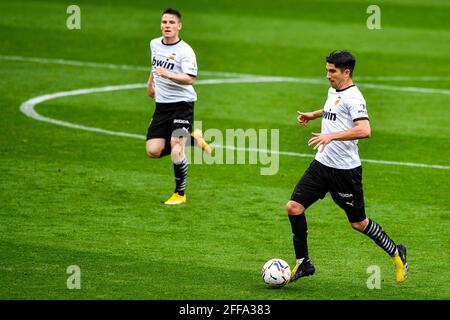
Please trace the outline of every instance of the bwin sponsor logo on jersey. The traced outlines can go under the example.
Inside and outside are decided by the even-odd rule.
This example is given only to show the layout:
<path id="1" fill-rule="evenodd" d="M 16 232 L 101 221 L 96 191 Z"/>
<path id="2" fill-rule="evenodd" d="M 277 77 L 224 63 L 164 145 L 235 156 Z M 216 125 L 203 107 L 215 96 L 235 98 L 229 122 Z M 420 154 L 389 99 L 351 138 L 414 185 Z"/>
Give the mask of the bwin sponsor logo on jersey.
<path id="1" fill-rule="evenodd" d="M 154 57 L 153 56 L 152 65 L 158 67 L 162 67 L 169 70 L 173 70 L 175 65 L 174 63 L 170 62 L 169 58 L 164 61 L 162 60 L 158 60 Z"/>
<path id="2" fill-rule="evenodd" d="M 336 121 L 336 113 L 333 113 L 328 111 L 324 111 L 323 114 L 323 119 L 331 120 L 332 121 Z"/>

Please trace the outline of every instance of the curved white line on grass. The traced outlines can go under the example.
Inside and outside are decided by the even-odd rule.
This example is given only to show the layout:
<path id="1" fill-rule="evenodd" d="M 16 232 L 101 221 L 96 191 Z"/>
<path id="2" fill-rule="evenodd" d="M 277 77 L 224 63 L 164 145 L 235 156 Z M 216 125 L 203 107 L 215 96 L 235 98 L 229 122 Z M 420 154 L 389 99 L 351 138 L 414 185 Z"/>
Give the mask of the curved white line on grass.
<path id="1" fill-rule="evenodd" d="M 43 116 L 36 112 L 34 108 L 37 104 L 50 100 L 62 97 L 88 94 L 100 92 L 105 92 L 141 88 L 146 87 L 146 84 L 128 84 L 130 85 L 110 86 L 98 88 L 83 89 L 61 92 L 39 96 L 26 101 L 20 106 L 20 110 L 27 116 L 37 120 L 54 124 L 71 128 L 87 131 L 102 133 L 104 134 L 120 136 L 136 138 L 145 138 L 144 136 L 133 134 L 120 132 L 116 132 L 108 130 L 80 125 L 64 121 L 54 119 Z"/>
<path id="2" fill-rule="evenodd" d="M 29 57 L 10 55 L 0 55 L 0 59 L 4 60 L 30 62 L 52 64 L 68 65 L 73 66 L 99 68 L 103 68 L 119 70 L 124 70 L 149 71 L 149 67 L 143 66 L 121 65 L 105 63 L 88 62 L 60 59 L 51 59 L 35 57 Z M 258 75 L 224 72 L 219 72 L 203 71 L 201 75 L 254 79 L 260 79 L 256 82 L 293 82 L 311 84 L 328 84 L 328 82 L 322 78 L 298 77 L 282 77 Z M 425 88 L 417 87 L 411 87 L 384 85 L 365 83 L 358 83 L 359 87 L 396 91 L 422 93 L 441 94 L 450 95 L 450 90 L 446 89 Z M 366 79 L 388 81 L 402 81 L 409 80 L 413 81 L 417 80 L 421 81 L 450 80 L 449 77 L 418 76 L 416 77 L 392 76 L 382 76 L 380 77 L 360 77 L 360 79 Z M 247 80 L 242 82 L 252 82 Z"/>
<path id="3" fill-rule="evenodd" d="M 40 96 L 27 100 L 20 105 L 20 110 L 27 116 L 37 120 L 71 128 L 76 129 L 116 136 L 135 138 L 144 140 L 146 137 L 143 135 L 112 131 L 94 127 L 90 127 L 69 122 L 46 117 L 39 114 L 34 108 L 38 104 L 50 100 L 62 97 L 90 94 L 93 93 L 114 91 L 146 88 L 146 84 L 129 84 L 125 85 L 121 85 L 82 89 L 54 93 Z M 284 151 L 275 151 L 264 149 L 246 148 L 224 145 L 213 145 L 214 147 L 219 148 L 243 151 L 275 154 L 299 157 L 307 157 L 311 158 L 315 156 L 314 154 L 299 153 Z M 363 162 L 390 165 L 395 165 L 416 167 L 441 169 L 448 170 L 450 166 L 424 164 L 407 162 L 401 162 L 380 160 L 362 159 Z M 236 79 L 221 79 L 199 80 L 196 84 L 213 84 L 230 83 L 253 82 L 258 82 L 262 79 L 247 79 L 240 78 Z"/>

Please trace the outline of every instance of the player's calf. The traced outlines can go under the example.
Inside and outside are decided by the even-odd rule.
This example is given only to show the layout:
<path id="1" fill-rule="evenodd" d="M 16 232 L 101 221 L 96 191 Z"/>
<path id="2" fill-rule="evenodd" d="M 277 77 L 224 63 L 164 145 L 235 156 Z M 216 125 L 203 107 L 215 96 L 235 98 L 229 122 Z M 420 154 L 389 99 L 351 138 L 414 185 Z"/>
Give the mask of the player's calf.
<path id="1" fill-rule="evenodd" d="M 181 144 L 177 143 L 172 146 L 171 155 L 173 163 L 177 164 L 181 162 L 184 158 L 185 160 L 184 148 Z"/>

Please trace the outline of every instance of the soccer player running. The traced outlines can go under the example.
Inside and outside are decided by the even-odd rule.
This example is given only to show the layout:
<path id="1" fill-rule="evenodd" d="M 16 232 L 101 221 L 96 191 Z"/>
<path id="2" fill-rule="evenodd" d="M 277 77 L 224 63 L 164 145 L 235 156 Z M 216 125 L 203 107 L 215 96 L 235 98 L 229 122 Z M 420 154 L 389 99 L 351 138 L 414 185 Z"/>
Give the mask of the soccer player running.
<path id="1" fill-rule="evenodd" d="M 337 205 L 344 210 L 353 229 L 358 231 L 369 237 L 388 254 L 392 257 L 396 272 L 396 282 L 402 282 L 406 279 L 408 271 L 405 246 L 395 243 L 386 233 L 380 225 L 366 216 L 365 212 L 362 181 L 362 169 L 357 147 L 358 139 L 369 138 L 371 131 L 365 99 L 357 87 L 353 84 L 352 75 L 355 65 L 355 59 L 349 51 L 334 51 L 326 59 L 327 78 L 331 86 L 328 91 L 328 97 L 323 108 L 312 112 L 299 112 L 297 119 L 300 125 L 307 126 L 309 121 L 317 118 L 322 117 L 321 133 L 312 133 L 313 137 L 308 141 L 308 145 L 318 149 L 316 156 L 296 186 L 286 206 L 292 229 L 294 249 L 296 257 L 296 264 L 292 272 L 291 282 L 296 281 L 301 277 L 314 275 L 315 269 L 308 256 L 307 236 L 308 232 L 305 211 L 310 206 L 319 199 L 323 199 L 327 192 L 331 193 L 332 198 Z"/>
<path id="2" fill-rule="evenodd" d="M 172 8 L 168 8 L 162 13 L 161 26 L 162 37 L 154 38 L 150 43 L 152 67 L 147 85 L 148 96 L 155 99 L 156 108 L 151 122 L 147 132 L 146 150 L 149 157 L 154 158 L 159 158 L 170 154 L 173 162 L 176 187 L 171 197 L 163 203 L 170 205 L 182 204 L 186 202 L 185 192 L 188 168 L 188 164 L 185 153 L 186 142 L 191 142 L 211 154 L 211 148 L 204 140 L 200 130 L 196 129 L 191 136 L 194 113 L 194 104 L 197 99 L 196 93 L 193 87 L 198 72 L 196 58 L 194 51 L 187 43 L 180 39 L 179 35 L 182 25 L 180 12 Z"/>

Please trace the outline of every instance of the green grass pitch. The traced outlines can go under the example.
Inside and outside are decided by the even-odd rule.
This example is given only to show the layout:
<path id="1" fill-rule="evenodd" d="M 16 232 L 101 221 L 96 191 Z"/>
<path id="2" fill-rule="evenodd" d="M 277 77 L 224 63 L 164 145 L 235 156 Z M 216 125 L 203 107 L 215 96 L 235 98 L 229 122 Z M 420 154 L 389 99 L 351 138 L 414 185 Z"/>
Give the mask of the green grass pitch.
<path id="1" fill-rule="evenodd" d="M 449 299 L 450 160 L 450 60 L 449 2 L 441 1 L 378 1 L 381 11 L 381 30 L 369 30 L 366 25 L 368 1 L 300 1 L 296 0 L 192 1 L 76 1 L 81 10 L 81 30 L 66 29 L 68 1 L 1 1 L 0 6 L 0 299 L 236 299 Z M 174 188 L 173 169 L 169 158 L 153 160 L 146 158 L 144 140 L 89 132 L 38 121 L 21 114 L 19 107 L 25 100 L 51 93 L 81 89 L 146 82 L 150 63 L 148 42 L 159 35 L 160 12 L 170 4 L 182 11 L 184 26 L 181 35 L 196 51 L 200 71 L 199 80 L 225 78 L 209 71 L 325 80 L 325 56 L 334 49 L 348 49 L 356 55 L 355 81 L 366 98 L 372 126 L 372 139 L 360 141 L 360 154 L 363 159 L 391 161 L 398 164 L 363 163 L 367 215 L 379 222 L 394 240 L 407 245 L 411 272 L 407 282 L 396 285 L 391 259 L 369 239 L 351 229 L 344 214 L 328 196 L 307 210 L 310 254 L 318 273 L 279 290 L 267 289 L 259 274 L 264 262 L 276 256 L 294 264 L 290 227 L 284 205 L 312 158 L 280 155 L 277 175 L 260 176 L 261 165 L 190 165 L 187 193 L 189 203 L 180 207 L 168 207 L 161 204 Z M 309 82 L 274 82 L 197 85 L 196 119 L 203 121 L 203 128 L 280 129 L 280 151 L 314 154 L 306 143 L 312 132 L 320 129 L 320 120 L 306 130 L 295 123 L 296 111 L 322 107 L 328 86 L 326 81 L 316 84 Z M 36 111 L 49 118 L 113 131 L 145 135 L 154 107 L 143 88 L 56 98 L 36 105 Z M 73 265 L 81 267 L 81 290 L 68 290 L 66 267 Z M 375 265 L 381 269 L 381 289 L 367 289 L 368 267 Z M 406 166 L 405 162 L 441 166 L 437 168 Z M 83 62 L 79 65 L 67 65 L 67 60 Z M 119 69 L 118 64 L 136 68 Z M 88 63 L 112 64 L 107 67 Z"/>

